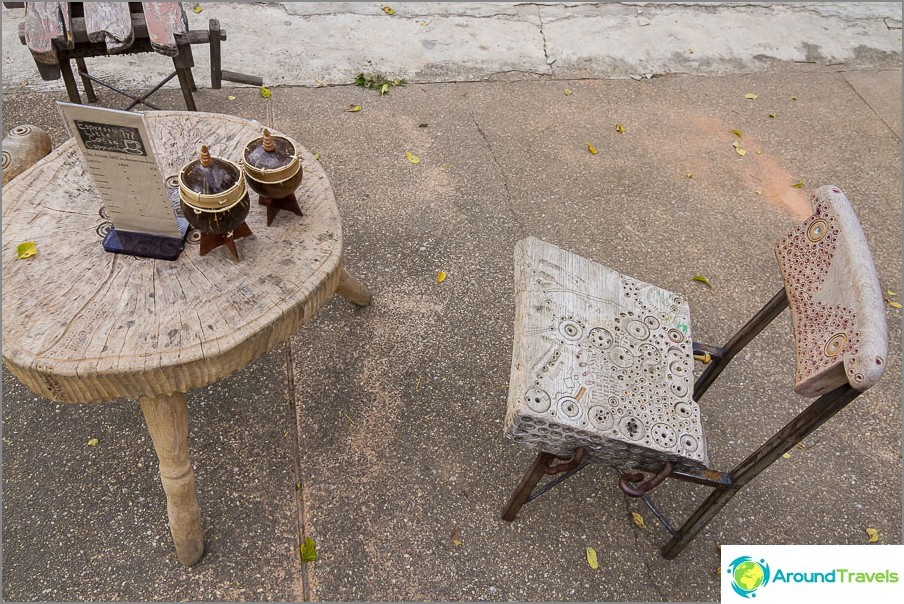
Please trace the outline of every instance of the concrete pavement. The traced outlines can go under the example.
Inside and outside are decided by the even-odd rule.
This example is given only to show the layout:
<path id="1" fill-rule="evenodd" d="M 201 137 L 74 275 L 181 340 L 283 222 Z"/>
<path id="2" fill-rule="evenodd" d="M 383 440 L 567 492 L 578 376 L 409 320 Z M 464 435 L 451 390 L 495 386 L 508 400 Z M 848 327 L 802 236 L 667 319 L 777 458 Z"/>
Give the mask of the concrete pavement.
<path id="1" fill-rule="evenodd" d="M 538 236 L 631 275 L 689 296 L 696 340 L 722 343 L 782 285 L 770 246 L 803 216 L 807 193 L 830 182 L 846 191 L 864 225 L 883 287 L 901 296 L 901 54 L 873 66 L 782 65 L 773 70 L 716 77 L 674 76 L 652 78 L 409 83 L 384 96 L 349 85 L 318 88 L 285 85 L 265 101 L 254 89 L 200 90 L 198 108 L 271 122 L 320 155 L 342 212 L 348 266 L 374 292 L 374 305 L 360 311 L 337 297 L 283 347 L 226 380 L 189 394 L 191 441 L 208 554 L 191 570 L 175 562 L 152 448 L 135 403 L 72 407 L 39 400 L 3 373 L 3 598 L 9 600 L 460 600 L 709 601 L 718 599 L 719 543 L 865 543 L 867 527 L 878 529 L 883 544 L 901 540 L 901 312 L 888 306 L 889 364 L 884 380 L 745 489 L 676 561 L 663 561 L 657 551 L 668 536 L 642 505 L 621 495 L 611 469 L 591 467 L 524 509 L 515 524 L 502 523 L 497 514 L 532 456 L 502 438 L 513 320 L 512 247 L 522 236 Z M 791 417 L 805 402 L 791 392 L 794 353 L 786 314 L 737 359 L 701 403 L 714 468 L 728 469 Z M 47 127 L 57 145 L 66 138 L 52 104 L 63 92 L 4 87 L 3 132 L 22 122 Z M 676 523 L 705 495 L 705 490 L 669 481 L 653 496 Z M 301 566 L 296 548 L 302 535 L 316 539 L 319 561 Z M 747 157 L 735 154 L 731 129 L 743 131 Z M 587 545 L 597 549 L 601 568 L 592 571 L 583 557 Z M 164 91 L 163 107 L 181 109 L 179 92 Z M 642 513 L 648 528 L 633 525 L 630 511 Z M 417 166 L 406 161 L 406 149 L 421 156 Z M 441 285 L 433 281 L 439 269 L 449 274 Z M 349 103 L 363 105 L 360 113 L 344 112 Z M 714 288 L 690 280 L 702 273 Z"/>

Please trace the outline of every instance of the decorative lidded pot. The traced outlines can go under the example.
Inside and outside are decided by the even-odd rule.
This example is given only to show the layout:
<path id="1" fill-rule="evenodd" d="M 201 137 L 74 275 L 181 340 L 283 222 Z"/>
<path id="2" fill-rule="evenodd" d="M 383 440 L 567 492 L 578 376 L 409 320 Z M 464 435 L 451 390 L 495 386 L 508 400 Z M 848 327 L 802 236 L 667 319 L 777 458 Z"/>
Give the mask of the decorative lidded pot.
<path id="1" fill-rule="evenodd" d="M 222 158 L 211 156 L 206 146 L 202 146 L 199 158 L 188 163 L 181 170 L 179 176 L 179 192 L 182 212 L 186 220 L 194 227 L 204 233 L 219 235 L 230 234 L 243 223 L 250 209 L 250 201 L 243 172 L 236 163 Z"/>
<path id="2" fill-rule="evenodd" d="M 261 137 L 255 138 L 246 145 L 243 152 L 242 161 L 249 186 L 262 197 L 280 199 L 292 196 L 304 177 L 300 155 L 291 141 L 284 137 L 273 135 L 265 128 Z"/>

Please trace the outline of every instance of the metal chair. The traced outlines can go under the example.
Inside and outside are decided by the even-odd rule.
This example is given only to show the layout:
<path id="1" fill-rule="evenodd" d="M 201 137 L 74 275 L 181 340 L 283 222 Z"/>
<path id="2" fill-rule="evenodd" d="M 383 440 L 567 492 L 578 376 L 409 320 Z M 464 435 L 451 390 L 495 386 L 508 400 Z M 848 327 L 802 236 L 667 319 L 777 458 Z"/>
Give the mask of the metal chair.
<path id="1" fill-rule="evenodd" d="M 883 300 L 876 271 L 857 216 L 839 188 L 824 185 L 811 197 L 812 215 L 773 246 L 785 285 L 724 347 L 692 342 L 688 304 L 681 296 L 621 274 L 533 237 L 517 243 L 515 254 L 516 310 L 513 355 L 505 433 L 512 440 L 540 451 L 503 511 L 502 518 L 511 522 L 525 504 L 593 462 L 611 465 L 620 471 L 619 486 L 629 496 L 641 497 L 672 537 L 660 550 L 666 559 L 675 558 L 743 486 L 880 379 L 887 361 L 887 333 Z M 761 331 L 789 305 L 796 348 L 795 393 L 817 399 L 733 469 L 727 472 L 710 469 L 698 402 L 728 363 Z M 645 494 L 668 478 L 698 483 L 714 489 L 679 528 L 674 528 Z M 692 386 L 695 359 L 708 365 Z M 536 488 L 544 475 L 557 475 L 540 488 Z M 654 474 L 646 483 L 642 471 Z"/>

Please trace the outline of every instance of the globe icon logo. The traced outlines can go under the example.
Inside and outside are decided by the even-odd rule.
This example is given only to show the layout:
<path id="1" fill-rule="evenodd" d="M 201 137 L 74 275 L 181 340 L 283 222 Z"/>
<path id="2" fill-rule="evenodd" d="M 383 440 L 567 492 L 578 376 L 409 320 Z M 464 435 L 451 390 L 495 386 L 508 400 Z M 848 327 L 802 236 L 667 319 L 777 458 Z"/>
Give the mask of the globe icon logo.
<path id="1" fill-rule="evenodd" d="M 770 570 L 768 565 L 764 560 L 756 561 L 748 556 L 741 556 L 732 561 L 729 565 L 727 571 L 732 579 L 732 587 L 737 594 L 746 598 L 751 598 L 756 597 L 755 592 L 767 584 L 770 578 Z"/>

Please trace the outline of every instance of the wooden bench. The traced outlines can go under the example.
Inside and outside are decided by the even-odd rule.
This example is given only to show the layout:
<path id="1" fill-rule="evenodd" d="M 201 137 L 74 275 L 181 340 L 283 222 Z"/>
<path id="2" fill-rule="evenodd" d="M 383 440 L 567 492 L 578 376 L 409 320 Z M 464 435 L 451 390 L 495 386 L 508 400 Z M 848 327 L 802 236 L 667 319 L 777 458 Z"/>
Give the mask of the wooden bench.
<path id="1" fill-rule="evenodd" d="M 223 80 L 259 85 L 263 83 L 261 78 L 221 70 L 220 42 L 227 37 L 216 19 L 210 19 L 208 31 L 189 31 L 187 17 L 179 2 L 93 2 L 89 3 L 63 2 L 27 2 L 25 21 L 19 26 L 19 40 L 28 46 L 43 80 L 63 79 L 70 101 L 74 103 L 82 103 L 70 62 L 74 58 L 89 103 L 97 101 L 93 85 L 97 83 L 133 100 L 126 110 L 142 104 L 155 109 L 146 99 L 174 77 L 178 78 L 187 109 L 197 110 L 192 93 L 197 90 L 191 70 L 194 65 L 191 45 L 210 43 L 212 88 L 219 89 Z M 134 54 L 155 52 L 172 58 L 175 71 L 142 96 L 138 97 L 89 75 L 84 58 L 122 54 Z M 9 7 L 15 3 L 4 3 Z"/>

